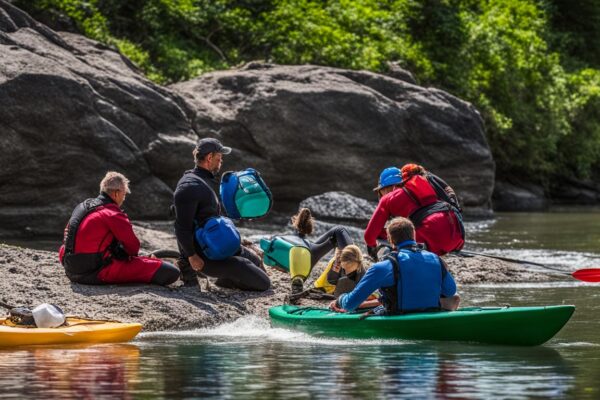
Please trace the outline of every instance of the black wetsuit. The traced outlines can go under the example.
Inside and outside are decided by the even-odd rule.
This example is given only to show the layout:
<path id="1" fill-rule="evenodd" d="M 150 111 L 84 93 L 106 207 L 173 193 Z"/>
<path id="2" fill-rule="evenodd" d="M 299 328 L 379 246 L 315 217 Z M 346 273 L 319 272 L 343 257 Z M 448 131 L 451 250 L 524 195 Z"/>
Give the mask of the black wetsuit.
<path id="1" fill-rule="evenodd" d="M 311 253 L 311 265 L 313 266 L 330 251 L 336 248 L 341 250 L 345 247 L 354 243 L 345 227 L 339 226 L 335 226 L 313 241 L 306 241 L 307 244 Z"/>
<path id="2" fill-rule="evenodd" d="M 207 258 L 199 247 L 194 237 L 197 224 L 202 224 L 210 217 L 220 215 L 222 209 L 217 194 L 218 182 L 216 178 L 211 172 L 197 166 L 192 170 L 186 171 L 178 183 L 174 195 L 174 202 L 176 215 L 175 230 L 181 258 L 177 261 L 185 280 L 195 275 L 187 258 L 197 253 L 204 261 L 204 266 L 201 272 L 209 276 L 217 278 L 216 284 L 223 287 L 231 287 L 246 290 L 264 291 L 270 287 L 270 279 L 259 267 L 261 260 L 254 252 L 242 246 L 239 253 L 224 260 L 211 260 Z"/>

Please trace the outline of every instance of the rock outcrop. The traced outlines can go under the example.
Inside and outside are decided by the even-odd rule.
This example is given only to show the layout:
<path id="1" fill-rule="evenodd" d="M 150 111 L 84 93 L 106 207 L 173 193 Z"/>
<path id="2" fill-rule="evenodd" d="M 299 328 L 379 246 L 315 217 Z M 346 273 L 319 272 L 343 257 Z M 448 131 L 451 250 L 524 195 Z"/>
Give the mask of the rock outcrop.
<path id="1" fill-rule="evenodd" d="M 484 135 L 483 122 L 474 107 L 440 90 L 416 86 L 407 74 L 397 69 L 396 78 L 374 73 L 313 66 L 276 66 L 254 62 L 239 70 L 212 73 L 166 89 L 147 80 L 128 59 L 106 46 L 73 33 L 55 32 L 4 0 L 0 0 L 0 149 L 0 236 L 31 234 L 54 235 L 61 231 L 75 204 L 96 194 L 99 180 L 108 169 L 123 172 L 132 180 L 132 193 L 125 206 L 132 218 L 165 218 L 176 181 L 191 164 L 191 151 L 198 137 L 214 136 L 234 147 L 234 153 L 225 159 L 225 170 L 252 166 L 259 169 L 274 192 L 277 206 L 297 203 L 309 196 L 329 191 L 343 191 L 369 200 L 380 169 L 410 161 L 420 162 L 454 186 L 466 207 L 488 207 L 494 179 L 494 163 Z"/>
<path id="2" fill-rule="evenodd" d="M 542 211 L 547 209 L 549 205 L 549 201 L 545 197 L 543 187 L 532 184 L 513 184 L 508 182 L 496 181 L 493 196 L 493 206 L 495 211 Z"/>
<path id="3" fill-rule="evenodd" d="M 428 169 L 441 176 L 455 188 L 466 207 L 489 206 L 494 180 L 494 162 L 484 134 L 484 127 L 480 116 L 473 106 L 441 90 L 422 87 L 391 77 L 363 71 L 354 71 L 314 66 L 278 66 L 260 63 L 250 63 L 242 69 L 210 73 L 190 81 L 170 86 L 192 104 L 195 114 L 193 126 L 199 136 L 216 136 L 235 149 L 225 164 L 231 169 L 253 166 L 261 171 L 278 201 L 296 202 L 309 196 L 329 191 L 342 191 L 364 198 L 370 198 L 381 168 L 412 161 L 424 164 Z"/>
<path id="4" fill-rule="evenodd" d="M 190 166 L 191 150 L 196 139 L 190 125 L 189 110 L 180 98 L 143 77 L 129 61 L 113 50 L 79 35 L 54 32 L 4 0 L 0 0 L 0 146 L 0 235 L 28 232 L 32 234 L 55 234 L 61 230 L 76 203 L 97 193 L 100 179 L 107 170 L 117 170 L 125 173 L 132 181 L 132 194 L 128 200 L 127 209 L 133 217 L 153 218 L 165 217 L 172 195 L 171 187 L 184 169 Z"/>
<path id="5" fill-rule="evenodd" d="M 300 203 L 300 207 L 305 207 L 310 209 L 313 215 L 321 219 L 330 220 L 337 220 L 363 222 L 369 221 L 376 207 L 376 203 L 368 201 L 364 199 L 356 197 L 344 192 L 328 192 L 307 198 Z"/>

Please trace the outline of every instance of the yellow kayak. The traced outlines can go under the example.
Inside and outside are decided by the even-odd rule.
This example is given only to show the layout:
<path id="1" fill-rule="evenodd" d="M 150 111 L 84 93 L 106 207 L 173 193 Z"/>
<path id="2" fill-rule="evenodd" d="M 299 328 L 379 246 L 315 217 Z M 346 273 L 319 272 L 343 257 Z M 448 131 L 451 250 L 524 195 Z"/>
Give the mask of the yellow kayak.
<path id="1" fill-rule="evenodd" d="M 124 323 L 112 321 L 100 321 L 67 316 L 66 325 L 56 328 L 32 328 L 15 326 L 12 322 L 7 319 L 0 319 L 0 347 L 31 345 L 66 344 L 73 343 L 107 343 L 126 342 L 132 339 L 140 332 L 142 325 L 138 323 Z"/>

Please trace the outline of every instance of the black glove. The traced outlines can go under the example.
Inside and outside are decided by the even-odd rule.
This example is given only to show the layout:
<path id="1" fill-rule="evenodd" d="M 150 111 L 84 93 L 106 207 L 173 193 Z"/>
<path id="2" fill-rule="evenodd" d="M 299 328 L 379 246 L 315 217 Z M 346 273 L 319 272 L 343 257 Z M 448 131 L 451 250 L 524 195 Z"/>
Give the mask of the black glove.
<path id="1" fill-rule="evenodd" d="M 382 259 L 393 251 L 393 247 L 387 244 L 379 244 L 375 249 L 376 253 L 376 257 L 378 260 Z"/>
<path id="2" fill-rule="evenodd" d="M 377 260 L 377 247 L 375 247 L 367 246 L 367 252 L 369 256 L 375 260 Z"/>

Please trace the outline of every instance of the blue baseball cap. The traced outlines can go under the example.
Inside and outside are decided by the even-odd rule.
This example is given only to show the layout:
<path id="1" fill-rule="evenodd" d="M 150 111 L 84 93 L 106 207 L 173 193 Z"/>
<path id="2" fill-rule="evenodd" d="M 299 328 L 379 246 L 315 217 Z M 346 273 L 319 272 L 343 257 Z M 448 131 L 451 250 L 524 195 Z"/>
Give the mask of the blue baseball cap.
<path id="1" fill-rule="evenodd" d="M 380 175 L 379 179 L 378 186 L 373 189 L 374 191 L 378 191 L 386 187 L 394 185 L 401 184 L 402 182 L 402 177 L 401 170 L 396 167 L 388 167 L 383 170 Z"/>

